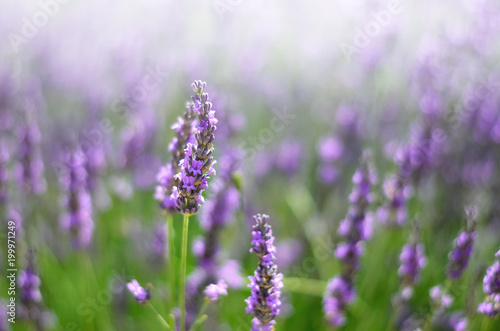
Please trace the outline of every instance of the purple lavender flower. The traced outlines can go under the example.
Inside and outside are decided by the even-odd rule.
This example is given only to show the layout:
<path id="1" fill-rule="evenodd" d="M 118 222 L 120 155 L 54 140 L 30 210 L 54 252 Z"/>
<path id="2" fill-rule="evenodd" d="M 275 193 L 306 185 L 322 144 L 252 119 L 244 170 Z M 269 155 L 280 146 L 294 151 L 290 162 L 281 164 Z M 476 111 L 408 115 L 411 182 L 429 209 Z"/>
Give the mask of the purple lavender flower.
<path id="1" fill-rule="evenodd" d="M 366 215 L 368 206 L 372 199 L 370 193 L 371 186 L 375 183 L 375 176 L 372 169 L 369 164 L 369 157 L 367 153 L 363 157 L 361 166 L 356 172 L 353 177 L 354 188 L 349 197 L 352 204 L 345 219 L 341 223 L 337 232 L 344 238 L 344 242 L 337 247 L 335 254 L 341 261 L 343 265 L 343 273 L 347 278 L 351 278 L 353 274 L 359 267 L 359 258 L 362 253 L 363 242 L 367 237 L 370 232 L 366 224 Z"/>
<path id="2" fill-rule="evenodd" d="M 418 243 L 417 230 L 414 230 L 410 238 L 409 243 L 404 246 L 400 255 L 400 260 L 401 264 L 398 271 L 402 288 L 402 299 L 409 299 L 413 293 L 412 289 L 414 284 L 418 281 L 419 277 L 420 271 L 427 263 L 427 259 L 425 258 L 423 245 Z"/>
<path id="3" fill-rule="evenodd" d="M 251 252 L 256 254 L 259 259 L 259 264 L 253 276 L 249 276 L 250 282 L 248 286 L 251 290 L 251 296 L 245 300 L 248 305 L 246 309 L 246 313 L 253 313 L 255 317 L 253 320 L 253 330 L 261 330 L 270 329 L 270 325 L 274 325 L 274 318 L 279 314 L 281 303 L 280 298 L 283 285 L 282 281 L 283 275 L 277 272 L 277 265 L 274 264 L 275 254 L 274 238 L 271 227 L 269 224 L 269 216 L 258 214 L 254 216 L 255 223 L 252 233 L 253 238 Z"/>
<path id="4" fill-rule="evenodd" d="M 40 286 L 40 279 L 31 266 L 22 271 L 20 272 L 18 280 L 19 285 L 20 289 L 20 295 L 22 303 L 27 306 L 41 302 L 42 298 L 39 288 Z"/>
<path id="5" fill-rule="evenodd" d="M 46 183 L 43 177 L 44 165 L 38 149 L 41 138 L 40 132 L 35 120 L 33 117 L 35 112 L 34 107 L 30 101 L 25 104 L 27 108 L 25 122 L 23 126 L 19 128 L 18 134 L 20 143 L 19 152 L 19 163 L 17 166 L 17 176 L 23 187 L 28 192 L 35 194 L 40 194 L 44 192 L 46 188 Z"/>
<path id="6" fill-rule="evenodd" d="M 326 319 L 330 325 L 339 327 L 346 323 L 345 312 L 349 304 L 355 300 L 355 293 L 352 284 L 340 276 L 336 276 L 329 280 L 323 300 L 323 309 Z"/>
<path id="7" fill-rule="evenodd" d="M 344 154 L 344 146 L 340 139 L 332 136 L 329 136 L 322 139 L 321 140 L 318 145 L 318 152 L 320 160 L 320 164 L 318 170 L 318 178 L 325 184 L 330 185 L 334 184 L 337 180 L 339 176 L 339 172 L 336 164 Z"/>
<path id="8" fill-rule="evenodd" d="M 9 156 L 6 146 L 3 141 L 0 144 L 0 206 L 6 203 L 8 199 L 8 183 L 9 175 L 7 167 L 8 166 Z"/>
<path id="9" fill-rule="evenodd" d="M 90 196 L 87 187 L 87 173 L 85 167 L 85 158 L 81 151 L 77 151 L 69 155 L 69 159 L 67 163 L 66 171 L 61 178 L 61 183 L 62 187 L 67 193 L 65 202 L 68 212 L 62 217 L 61 224 L 63 229 L 71 234 L 72 238 L 72 243 L 75 248 L 86 248 L 90 243 L 94 226 L 92 218 L 92 205 Z"/>
<path id="10" fill-rule="evenodd" d="M 136 300 L 140 305 L 144 305 L 148 303 L 147 302 L 151 300 L 151 294 L 149 288 L 146 290 L 142 287 L 140 285 L 137 280 L 134 279 L 129 283 L 127 285 L 128 290 L 133 294 Z"/>
<path id="11" fill-rule="evenodd" d="M 228 285 L 223 281 L 225 280 L 218 280 L 220 281 L 216 284 L 211 284 L 207 286 L 204 292 L 205 298 L 209 300 L 209 301 L 213 303 L 218 302 L 220 296 L 222 295 L 227 296 L 227 289 Z"/>
<path id="12" fill-rule="evenodd" d="M 215 138 L 214 133 L 216 129 L 217 120 L 208 95 L 204 91 L 206 82 L 196 81 L 191 85 L 195 94 L 192 98 L 194 105 L 194 111 L 198 116 L 198 123 L 195 135 L 196 143 L 187 143 L 185 151 L 185 157 L 179 162 L 180 168 L 180 172 L 175 177 L 178 183 L 172 190 L 172 197 L 177 203 L 176 209 L 183 214 L 188 215 L 192 215 L 197 213 L 204 202 L 202 193 L 208 186 L 207 180 L 211 174 L 215 175 L 215 171 L 213 167 L 216 162 L 213 157 L 214 150 L 213 143 Z M 197 172 L 199 162 L 202 162 L 201 175 Z"/>
<path id="13" fill-rule="evenodd" d="M 292 177 L 298 173 L 302 164 L 303 151 L 302 144 L 297 140 L 286 140 L 282 142 L 277 151 L 275 162 L 277 168 L 285 173 L 288 177 Z"/>
<path id="14" fill-rule="evenodd" d="M 480 304 L 477 311 L 482 314 L 492 317 L 497 316 L 500 312 L 500 250 L 495 254 L 496 260 L 491 267 L 487 268 L 486 274 L 483 280 L 483 290 L 487 296 L 484 301 L 484 302 Z"/>
<path id="15" fill-rule="evenodd" d="M 467 226 L 466 230 L 460 233 L 454 244 L 454 248 L 452 252 L 450 252 L 449 257 L 450 261 L 447 268 L 447 273 L 449 278 L 455 280 L 461 277 L 468 265 L 476 235 L 475 229 L 475 221 L 476 210 L 473 208 L 466 211 L 467 215 Z"/>
<path id="16" fill-rule="evenodd" d="M 370 193 L 371 186 L 375 183 L 375 175 L 369 163 L 369 154 L 365 152 L 362 159 L 361 166 L 356 172 L 353 177 L 354 188 L 349 198 L 352 204 L 345 219 L 341 223 L 338 230 L 339 235 L 343 237 L 344 241 L 339 244 L 335 252 L 335 256 L 342 262 L 342 274 L 335 277 L 330 280 L 323 298 L 323 308 L 327 321 L 333 326 L 342 326 L 345 322 L 345 313 L 349 303 L 353 301 L 355 297 L 354 282 L 354 274 L 359 268 L 359 263 L 360 257 L 363 251 L 363 243 L 368 237 L 371 231 L 366 223 L 366 215 L 368 206 L 372 199 Z"/>
<path id="17" fill-rule="evenodd" d="M 102 145 L 93 146 L 86 151 L 86 159 L 85 166 L 87 173 L 87 188 L 90 193 L 94 192 L 98 186 L 99 180 L 99 176 L 106 164 L 105 152 Z"/>
<path id="18" fill-rule="evenodd" d="M 448 308 L 453 302 L 453 298 L 443 290 L 442 286 L 438 285 L 431 288 L 429 293 L 432 301 L 435 306 L 438 307 Z"/>
<path id="19" fill-rule="evenodd" d="M 233 288 L 237 288 L 241 287 L 244 282 L 244 279 L 241 274 L 241 267 L 239 262 L 235 260 L 227 260 L 226 262 L 217 268 L 217 277 L 223 280 L 227 283 L 229 287 Z"/>
<path id="20" fill-rule="evenodd" d="M 455 313 L 450 316 L 449 322 L 448 324 L 450 328 L 454 331 L 466 331 L 468 326 L 468 321 L 466 317 L 461 316 L 461 314 Z"/>
<path id="21" fill-rule="evenodd" d="M 407 221 L 406 202 L 410 194 L 410 187 L 400 175 L 394 178 L 388 178 L 384 183 L 384 191 L 386 196 L 389 200 L 385 205 L 381 206 L 377 212 L 378 221 L 384 224 L 401 226 Z"/>

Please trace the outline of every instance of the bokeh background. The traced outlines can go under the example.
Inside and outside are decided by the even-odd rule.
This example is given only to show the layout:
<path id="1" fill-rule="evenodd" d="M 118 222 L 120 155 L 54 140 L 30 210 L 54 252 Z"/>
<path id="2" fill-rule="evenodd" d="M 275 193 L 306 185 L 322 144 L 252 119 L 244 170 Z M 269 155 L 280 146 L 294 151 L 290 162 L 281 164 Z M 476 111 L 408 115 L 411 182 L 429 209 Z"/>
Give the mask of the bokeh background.
<path id="1" fill-rule="evenodd" d="M 383 180 L 398 172 L 398 151 L 415 146 L 413 160 L 419 170 L 406 205 L 408 222 L 394 230 L 374 220 L 372 237 L 366 247 L 357 281 L 358 298 L 349 310 L 345 330 L 386 330 L 394 312 L 391 300 L 399 288 L 398 272 L 399 254 L 410 233 L 412 219 L 419 223 L 427 261 L 411 302 L 412 317 L 423 320 L 430 310 L 429 288 L 445 281 L 445 269 L 454 239 L 464 224 L 464 206 L 478 205 L 477 239 L 469 269 L 454 288 L 455 301 L 450 309 L 468 317 L 470 330 L 498 330 L 500 324 L 476 313 L 477 305 L 483 300 L 482 279 L 499 246 L 500 220 L 500 137 L 499 4 L 493 0 L 429 1 L 264 1 L 260 0 L 172 1 L 43 1 L 3 2 L 0 24 L 0 116 L 2 159 L 2 218 L 18 223 L 16 257 L 19 270 L 34 265 L 40 281 L 39 327 L 51 330 L 157 330 L 160 326 L 151 310 L 138 305 L 123 285 L 132 279 L 153 286 L 153 304 L 159 312 L 166 315 L 167 279 L 164 244 L 164 218 L 153 198 L 157 171 L 171 158 L 167 149 L 174 132 L 171 128 L 192 94 L 190 84 L 197 78 L 205 81 L 219 118 L 216 155 L 221 160 L 228 149 L 240 149 L 243 154 L 234 174 L 242 194 L 220 236 L 220 265 L 230 260 L 239 261 L 239 273 L 230 267 L 233 283 L 226 298 L 210 310 L 206 330 L 250 330 L 251 316 L 246 314 L 247 278 L 257 265 L 249 251 L 251 215 L 259 211 L 271 215 L 280 270 L 288 280 L 283 291 L 283 306 L 276 330 L 328 330 L 320 304 L 327 281 L 341 270 L 333 252 L 339 240 L 336 230 L 348 211 L 351 180 L 363 150 L 370 149 L 378 179 L 371 211 L 376 212 L 391 195 Z M 94 229 L 89 249 L 76 250 L 60 224 L 67 209 L 65 203 L 64 174 L 68 153 L 78 147 L 86 154 Z M 204 236 L 203 212 L 191 221 L 190 246 Z M 23 321 L 21 304 L 13 330 L 35 330 L 35 323 Z M 6 231 L 2 231 L 2 277 L 7 271 Z M 188 274 L 198 270 L 195 248 L 189 255 Z M 176 248 L 180 247 L 181 216 L 175 216 Z M 0 278 L 0 296 L 6 303 L 8 283 L 5 277 Z M 21 169 L 35 167 L 32 181 L 27 184 Z M 217 198 L 209 188 L 206 200 Z"/>

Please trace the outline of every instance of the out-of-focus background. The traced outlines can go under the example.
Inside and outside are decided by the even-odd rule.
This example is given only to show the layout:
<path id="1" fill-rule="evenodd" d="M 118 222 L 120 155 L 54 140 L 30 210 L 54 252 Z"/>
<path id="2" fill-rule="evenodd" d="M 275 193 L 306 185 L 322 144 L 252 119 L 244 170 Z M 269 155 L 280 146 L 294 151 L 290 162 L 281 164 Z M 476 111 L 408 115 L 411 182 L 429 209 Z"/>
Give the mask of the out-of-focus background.
<path id="1" fill-rule="evenodd" d="M 478 208 L 477 239 L 466 274 L 452 287 L 455 300 L 435 329 L 451 330 L 451 316 L 467 317 L 470 330 L 498 330 L 500 324 L 475 312 L 483 298 L 482 279 L 500 244 L 500 155 L 499 66 L 500 5 L 493 0 L 429 1 L 271 1 L 253 0 L 177 1 L 112 1 L 43 0 L 3 3 L 0 25 L 1 218 L 16 223 L 16 260 L 18 271 L 30 267 L 39 275 L 41 300 L 24 308 L 18 292 L 16 324 L 0 324 L 0 330 L 46 329 L 51 330 L 156 330 L 160 327 L 152 310 L 138 305 L 123 285 L 132 279 L 151 284 L 155 309 L 166 315 L 168 293 L 163 216 L 154 197 L 157 172 L 171 158 L 168 147 L 175 130 L 170 129 L 192 95 L 191 82 L 204 79 L 219 120 L 215 145 L 220 167 L 226 170 L 225 155 L 240 149 L 241 158 L 233 175 L 241 192 L 220 235 L 218 261 L 221 273 L 231 274 L 230 294 L 210 310 L 205 330 L 250 330 L 251 316 L 246 314 L 247 280 L 257 265 L 249 251 L 251 215 L 259 211 L 271 215 L 279 269 L 289 280 L 285 285 L 276 330 L 328 330 L 321 304 L 326 282 L 341 270 L 333 251 L 340 240 L 336 230 L 348 211 L 353 175 L 364 149 L 370 149 L 377 177 L 371 210 L 374 214 L 372 238 L 367 242 L 356 282 L 358 295 L 347 316 L 346 330 L 385 330 L 395 317 L 394 298 L 399 289 L 398 268 L 400 251 L 411 231 L 411 222 L 418 223 L 428 262 L 422 271 L 403 327 L 410 330 L 430 312 L 429 288 L 445 282 L 449 251 L 464 222 L 464 207 L 475 203 Z M 74 249 L 61 221 L 68 212 L 67 166 L 70 154 L 77 149 L 86 155 L 85 171 L 93 229 L 88 249 Z M 390 230 L 377 219 L 377 210 L 391 199 L 391 176 L 401 171 L 401 153 L 411 149 L 412 176 L 404 226 Z M 196 245 L 208 230 L 202 225 L 206 208 L 191 221 L 188 271 L 194 284 L 199 266 Z M 8 302 L 7 241 L 2 235 L 0 298 Z M 214 202 L 221 186 L 216 179 L 204 196 Z M 176 247 L 180 247 L 181 216 L 175 216 Z"/>

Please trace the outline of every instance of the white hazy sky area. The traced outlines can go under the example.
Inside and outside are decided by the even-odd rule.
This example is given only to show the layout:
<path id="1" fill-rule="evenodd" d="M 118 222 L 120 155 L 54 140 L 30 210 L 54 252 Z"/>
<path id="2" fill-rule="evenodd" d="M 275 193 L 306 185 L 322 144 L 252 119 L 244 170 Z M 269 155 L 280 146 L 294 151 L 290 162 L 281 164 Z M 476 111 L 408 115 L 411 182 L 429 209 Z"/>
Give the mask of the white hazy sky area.
<path id="1" fill-rule="evenodd" d="M 222 84 L 233 84 L 245 86 L 244 81 L 260 82 L 274 86 L 285 80 L 299 90 L 307 88 L 325 92 L 325 86 L 355 89 L 363 80 L 363 73 L 375 63 L 386 63 L 392 72 L 407 71 L 422 47 L 444 36 L 451 40 L 459 40 L 468 34 L 478 17 L 483 0 L 409 1 L 296 1 L 231 0 L 209 1 L 177 1 L 155 0 L 131 1 L 98 1 L 58 0 L 8 2 L 4 0 L 0 23 L 0 54 L 4 71 L 7 66 L 21 77 L 35 72 L 65 91 L 94 89 L 97 83 L 101 94 L 113 93 L 113 84 L 105 84 L 118 68 L 127 68 L 130 74 L 144 72 L 146 66 L 160 66 L 171 73 L 167 79 L 174 79 L 177 74 L 189 79 L 200 78 Z M 174 91 L 186 87 L 171 83 L 170 88 Z"/>

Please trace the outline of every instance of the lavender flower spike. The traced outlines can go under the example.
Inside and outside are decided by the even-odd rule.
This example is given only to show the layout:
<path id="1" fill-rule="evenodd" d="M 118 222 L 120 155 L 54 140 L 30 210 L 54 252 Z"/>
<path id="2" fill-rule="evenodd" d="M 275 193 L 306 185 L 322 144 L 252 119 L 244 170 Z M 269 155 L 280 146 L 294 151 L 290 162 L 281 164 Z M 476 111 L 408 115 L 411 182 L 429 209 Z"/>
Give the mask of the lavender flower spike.
<path id="1" fill-rule="evenodd" d="M 486 274 L 483 280 L 483 289 L 487 296 L 484 302 L 480 304 L 477 310 L 480 313 L 492 317 L 494 317 L 500 314 L 500 250 L 495 254 L 496 260 L 492 266 L 487 269 Z"/>
<path id="2" fill-rule="evenodd" d="M 129 283 L 127 285 L 128 290 L 132 293 L 137 301 L 140 305 L 145 305 L 151 298 L 150 289 L 146 290 L 142 287 L 140 285 L 137 280 L 134 279 Z"/>
<path id="3" fill-rule="evenodd" d="M 61 183 L 64 190 L 68 192 L 65 203 L 68 210 L 67 214 L 63 216 L 61 221 L 63 229 L 71 234 L 72 238 L 72 243 L 75 248 L 84 248 L 89 246 L 94 226 L 92 218 L 92 205 L 90 195 L 87 189 L 87 173 L 85 167 L 85 157 L 81 151 L 77 151 L 69 155 L 69 159 L 67 163 L 67 171 L 61 178 Z"/>
<path id="4" fill-rule="evenodd" d="M 275 253 L 274 238 L 271 227 L 269 224 L 269 216 L 258 214 L 254 216 L 255 223 L 252 233 L 253 238 L 251 252 L 256 254 L 259 259 L 259 264 L 253 276 L 249 276 L 250 282 L 251 296 L 245 300 L 247 304 L 246 313 L 254 313 L 253 326 L 252 331 L 271 330 L 275 323 L 274 318 L 279 315 L 281 303 L 280 298 L 283 285 L 282 281 L 283 275 L 277 272 L 277 266 L 274 262 L 275 258 Z"/>
<path id="5" fill-rule="evenodd" d="M 402 287 L 401 298 L 407 301 L 413 294 L 413 286 L 419 279 L 420 270 L 427 264 L 427 260 L 424 255 L 424 249 L 422 244 L 419 244 L 418 235 L 418 229 L 415 229 L 410 238 L 409 243 L 404 246 L 400 255 L 400 260 L 401 264 L 398 271 L 400 278 Z"/>
<path id="6" fill-rule="evenodd" d="M 28 267 L 28 268 L 20 273 L 18 281 L 21 293 L 21 300 L 26 307 L 32 304 L 39 303 L 42 299 L 42 297 L 39 289 L 40 285 L 40 279 L 35 273 L 32 267 Z"/>
<path id="7" fill-rule="evenodd" d="M 218 121 L 215 117 L 215 110 L 213 110 L 208 94 L 204 92 L 206 82 L 196 81 L 191 85 L 195 94 L 192 98 L 194 105 L 194 110 L 197 114 L 199 123 L 196 127 L 195 137 L 196 144 L 188 143 L 185 151 L 185 155 L 184 159 L 180 161 L 180 172 L 175 176 L 179 183 L 173 188 L 172 195 L 177 204 L 176 210 L 183 214 L 189 216 L 197 213 L 204 202 L 202 195 L 203 191 L 208 188 L 208 184 L 207 180 L 211 174 L 215 175 L 215 171 L 213 167 L 216 162 L 213 157 L 214 148 L 213 143 L 215 138 L 214 133 L 217 129 L 216 125 Z"/>
<path id="8" fill-rule="evenodd" d="M 354 281 L 355 272 L 359 269 L 359 262 L 363 249 L 363 243 L 369 236 L 371 231 L 367 219 L 367 209 L 372 199 L 370 194 L 370 190 L 375 181 L 375 176 L 369 161 L 370 157 L 366 151 L 362 157 L 361 166 L 356 172 L 353 177 L 354 188 L 349 198 L 352 204 L 345 219 L 341 222 L 338 232 L 345 240 L 337 246 L 335 253 L 336 257 L 342 262 L 342 274 L 336 276 L 329 281 L 323 300 L 323 310 L 328 323 L 334 326 L 341 326 L 346 322 L 345 313 L 348 306 L 355 298 Z"/>
<path id="9" fill-rule="evenodd" d="M 223 281 L 225 280 L 218 280 L 220 281 L 216 284 L 211 284 L 207 286 L 204 292 L 205 298 L 206 298 L 211 302 L 213 303 L 218 302 L 220 296 L 223 295 L 227 296 L 227 289 L 228 285 Z"/>
<path id="10" fill-rule="evenodd" d="M 9 154 L 6 147 L 4 142 L 0 140 L 0 206 L 6 203 L 8 199 L 8 183 L 9 177 L 8 168 Z"/>
<path id="11" fill-rule="evenodd" d="M 453 251 L 449 255 L 450 261 L 447 268 L 447 273 L 449 278 L 455 280 L 461 277 L 468 265 L 476 235 L 475 228 L 477 209 L 475 208 L 469 208 L 466 210 L 467 220 L 467 226 L 465 231 L 461 232 L 455 242 Z"/>

